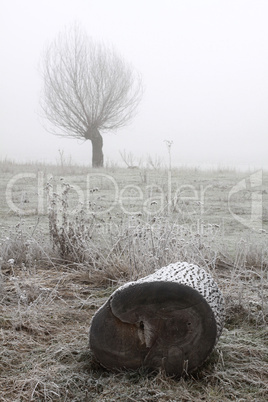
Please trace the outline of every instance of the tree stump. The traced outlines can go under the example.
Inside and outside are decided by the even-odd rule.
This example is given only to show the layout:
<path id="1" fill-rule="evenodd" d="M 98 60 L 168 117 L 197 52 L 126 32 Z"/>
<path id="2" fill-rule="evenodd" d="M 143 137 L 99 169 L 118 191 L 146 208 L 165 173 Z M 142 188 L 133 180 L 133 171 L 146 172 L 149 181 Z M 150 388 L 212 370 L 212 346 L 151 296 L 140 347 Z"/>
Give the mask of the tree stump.
<path id="1" fill-rule="evenodd" d="M 158 270 L 153 274 L 139 280 L 125 284 L 115 291 L 101 308 L 97 311 L 92 320 L 90 328 L 90 347 L 95 357 L 104 367 L 112 369 L 136 369 L 143 367 L 154 370 L 161 368 L 169 375 L 181 375 L 185 372 L 190 372 L 201 366 L 213 349 L 221 334 L 224 322 L 224 302 L 223 297 L 212 277 L 203 269 L 192 264 L 178 262 Z"/>

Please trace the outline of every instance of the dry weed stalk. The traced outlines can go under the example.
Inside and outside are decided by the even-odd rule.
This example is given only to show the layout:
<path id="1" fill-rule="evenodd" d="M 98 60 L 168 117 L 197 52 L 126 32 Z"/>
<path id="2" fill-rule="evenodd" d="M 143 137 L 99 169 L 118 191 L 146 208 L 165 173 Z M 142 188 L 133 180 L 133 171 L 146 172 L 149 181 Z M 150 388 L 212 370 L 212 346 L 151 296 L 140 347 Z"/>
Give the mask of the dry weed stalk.
<path id="1" fill-rule="evenodd" d="M 82 207 L 78 210 L 73 220 L 71 220 L 71 215 L 68 201 L 68 197 L 71 187 L 68 183 L 62 183 L 62 191 L 60 194 L 53 192 L 52 184 L 49 182 L 46 186 L 48 198 L 48 210 L 49 232 L 51 242 L 54 252 L 56 249 L 63 260 L 76 262 L 77 263 L 81 263 L 85 261 L 87 250 L 91 251 L 88 246 L 91 238 L 91 230 L 94 218 L 90 219 L 86 219 L 85 211 Z"/>

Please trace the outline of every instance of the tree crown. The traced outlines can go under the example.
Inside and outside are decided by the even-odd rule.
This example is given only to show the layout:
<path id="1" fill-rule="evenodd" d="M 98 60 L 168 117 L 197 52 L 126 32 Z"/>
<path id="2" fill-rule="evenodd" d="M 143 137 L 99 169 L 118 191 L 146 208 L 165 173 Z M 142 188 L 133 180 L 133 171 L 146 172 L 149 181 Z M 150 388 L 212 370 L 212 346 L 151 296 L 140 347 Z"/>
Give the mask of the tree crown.
<path id="1" fill-rule="evenodd" d="M 89 139 L 94 135 L 94 130 L 108 130 L 117 129 L 127 124 L 134 115 L 142 96 L 142 84 L 140 75 L 111 47 L 95 42 L 76 25 L 66 29 L 45 49 L 42 60 L 41 69 L 44 84 L 41 99 L 41 108 L 44 116 L 50 124 L 48 130 L 58 135 Z"/>

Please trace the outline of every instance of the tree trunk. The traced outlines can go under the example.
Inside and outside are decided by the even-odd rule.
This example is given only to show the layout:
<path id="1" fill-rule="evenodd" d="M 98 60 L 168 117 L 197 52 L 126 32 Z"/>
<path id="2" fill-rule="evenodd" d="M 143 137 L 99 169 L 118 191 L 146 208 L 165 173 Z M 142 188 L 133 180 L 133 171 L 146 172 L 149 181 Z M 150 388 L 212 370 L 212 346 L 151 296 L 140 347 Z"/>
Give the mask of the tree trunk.
<path id="1" fill-rule="evenodd" d="M 102 152 L 103 144 L 103 140 L 98 130 L 96 130 L 96 133 L 94 137 L 92 137 L 92 167 L 103 167 L 103 150 Z"/>
<path id="2" fill-rule="evenodd" d="M 95 357 L 103 366 L 113 369 L 136 369 L 143 367 L 154 370 L 162 368 L 169 375 L 181 375 L 185 372 L 190 372 L 201 366 L 213 349 L 221 334 L 224 322 L 224 301 L 222 295 L 212 277 L 203 269 L 191 264 L 179 262 L 160 269 L 153 274 L 134 282 L 127 283 L 115 291 L 104 305 L 97 311 L 92 320 L 90 330 L 90 347 Z"/>
<path id="3" fill-rule="evenodd" d="M 97 167 L 103 167 L 103 150 L 102 152 L 103 144 L 103 139 L 98 129 L 93 127 L 94 128 L 90 127 L 85 133 L 85 138 L 91 140 L 92 146 L 92 167 L 96 168 Z"/>

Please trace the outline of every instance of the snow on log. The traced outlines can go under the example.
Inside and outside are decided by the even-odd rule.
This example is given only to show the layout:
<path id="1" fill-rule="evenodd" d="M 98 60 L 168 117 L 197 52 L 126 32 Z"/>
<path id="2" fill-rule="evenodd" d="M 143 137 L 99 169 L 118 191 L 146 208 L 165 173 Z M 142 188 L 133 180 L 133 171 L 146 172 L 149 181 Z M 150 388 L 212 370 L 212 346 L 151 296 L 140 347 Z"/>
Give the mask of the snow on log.
<path id="1" fill-rule="evenodd" d="M 213 278 L 203 268 L 184 262 L 178 262 L 162 268 L 148 276 L 122 286 L 115 291 L 93 317 L 90 328 L 90 347 L 96 359 L 104 366 L 111 369 L 134 369 L 145 367 L 153 370 L 162 368 L 168 375 L 181 375 L 185 372 L 190 372 L 201 366 L 213 349 L 221 334 L 224 323 L 224 299 Z"/>

